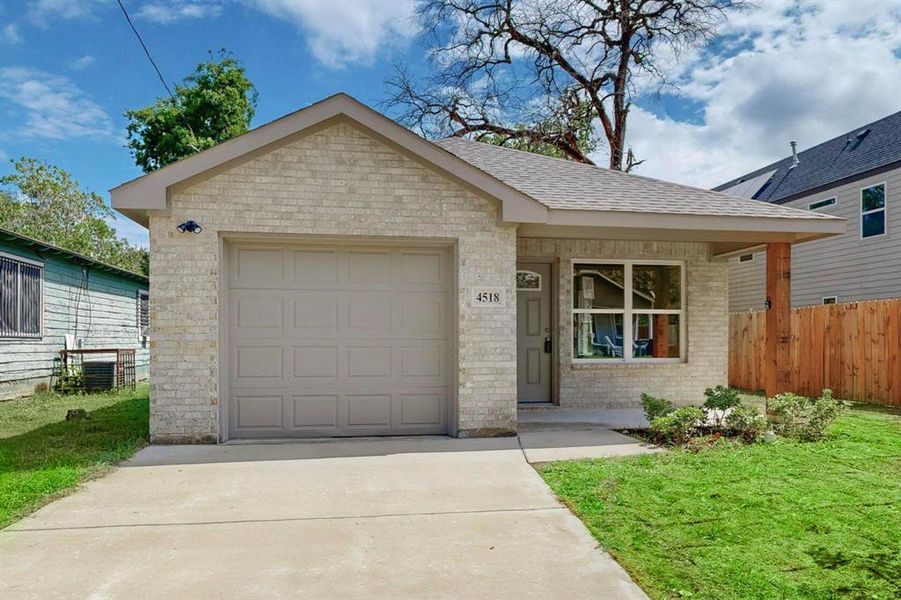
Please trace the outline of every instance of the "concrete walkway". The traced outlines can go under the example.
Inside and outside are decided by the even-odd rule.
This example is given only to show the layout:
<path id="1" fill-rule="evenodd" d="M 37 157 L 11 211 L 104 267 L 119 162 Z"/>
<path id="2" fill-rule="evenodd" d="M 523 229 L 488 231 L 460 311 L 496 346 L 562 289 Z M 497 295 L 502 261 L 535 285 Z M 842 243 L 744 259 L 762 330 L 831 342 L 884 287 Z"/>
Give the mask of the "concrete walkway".
<path id="1" fill-rule="evenodd" d="M 0 598 L 380 598 L 646 598 L 619 565 L 601 550 L 582 524 L 560 504 L 525 460 L 516 438 L 477 440 L 421 438 L 300 443 L 147 448 L 118 470 L 0 532 Z"/>

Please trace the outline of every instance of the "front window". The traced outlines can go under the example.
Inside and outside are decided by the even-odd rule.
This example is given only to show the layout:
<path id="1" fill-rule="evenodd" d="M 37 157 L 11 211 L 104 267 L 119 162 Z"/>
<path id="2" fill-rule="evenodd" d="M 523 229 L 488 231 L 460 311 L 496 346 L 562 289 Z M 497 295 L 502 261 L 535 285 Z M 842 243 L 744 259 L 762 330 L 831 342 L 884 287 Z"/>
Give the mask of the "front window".
<path id="1" fill-rule="evenodd" d="M 42 334 L 42 287 L 43 267 L 39 264 L 0 255 L 0 337 L 31 338 L 40 338 Z"/>
<path id="2" fill-rule="evenodd" d="M 657 264 L 641 262 L 595 262 L 579 261 L 573 264 L 573 358 L 579 360 L 625 360 L 682 359 L 684 307 L 681 264 Z"/>
<path id="3" fill-rule="evenodd" d="M 886 229 L 885 210 L 886 212 L 885 184 L 879 184 L 861 189 L 861 237 L 864 238 L 880 236 L 885 234 Z"/>

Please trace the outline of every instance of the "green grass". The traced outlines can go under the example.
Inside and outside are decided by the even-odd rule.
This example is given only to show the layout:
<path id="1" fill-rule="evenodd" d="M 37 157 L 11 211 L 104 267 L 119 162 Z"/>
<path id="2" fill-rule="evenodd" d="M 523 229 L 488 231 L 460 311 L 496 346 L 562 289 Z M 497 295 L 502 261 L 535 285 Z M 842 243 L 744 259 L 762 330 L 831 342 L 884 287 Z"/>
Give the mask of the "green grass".
<path id="1" fill-rule="evenodd" d="M 41 394 L 22 399 L 0 402 L 0 529 L 52 500 L 63 495 L 88 479 L 102 474 L 113 465 L 131 456 L 146 443 L 148 436 L 148 387 L 140 384 L 135 392 L 128 392 L 62 396 L 54 394 Z M 92 418 L 86 420 L 66 421 L 65 416 L 69 408 L 85 408 Z"/>
<path id="2" fill-rule="evenodd" d="M 539 467 L 543 478 L 583 521 L 605 549 L 617 559 L 652 598 L 690 597 L 715 599 L 774 598 L 901 598 L 901 416 L 857 409 L 839 418 L 824 441 L 804 444 L 786 441 L 735 448 L 715 448 L 695 454 L 680 451 L 618 459 L 550 463 Z"/>

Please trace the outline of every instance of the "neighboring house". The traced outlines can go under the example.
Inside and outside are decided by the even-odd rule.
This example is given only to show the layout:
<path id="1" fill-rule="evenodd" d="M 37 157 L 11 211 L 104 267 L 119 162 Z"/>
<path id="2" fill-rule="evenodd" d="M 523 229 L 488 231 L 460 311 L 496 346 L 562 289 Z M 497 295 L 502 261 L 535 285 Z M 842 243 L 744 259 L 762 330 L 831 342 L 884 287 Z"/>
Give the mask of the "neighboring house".
<path id="1" fill-rule="evenodd" d="M 793 252 L 792 305 L 797 306 L 886 298 L 901 297 L 901 211 L 896 209 L 901 202 L 901 111 L 714 188 L 728 194 L 839 217 L 846 218 L 846 231 L 841 235 L 796 247 Z M 764 291 L 765 253 L 748 253 L 730 260 L 730 312 L 764 308 L 766 296 Z"/>
<path id="2" fill-rule="evenodd" d="M 50 384 L 53 376 L 58 375 L 60 351 L 66 348 L 66 335 L 75 347 L 87 349 L 96 348 L 136 349 L 135 363 L 137 378 L 146 378 L 149 358 L 146 339 L 149 315 L 148 278 L 0 228 L 0 400 L 30 394 L 41 384 Z"/>
<path id="3" fill-rule="evenodd" d="M 225 439 L 394 434 L 506 435 L 516 431 L 517 402 L 549 402 L 565 407 L 635 407 L 644 391 L 682 403 L 702 401 L 704 387 L 727 382 L 727 256 L 769 241 L 777 248 L 843 231 L 844 221 L 820 214 L 730 198 L 722 194 L 461 139 L 429 142 L 342 93 L 111 190 L 113 206 L 150 230 L 154 318 L 151 324 L 151 437 L 156 441 L 221 441 Z"/>

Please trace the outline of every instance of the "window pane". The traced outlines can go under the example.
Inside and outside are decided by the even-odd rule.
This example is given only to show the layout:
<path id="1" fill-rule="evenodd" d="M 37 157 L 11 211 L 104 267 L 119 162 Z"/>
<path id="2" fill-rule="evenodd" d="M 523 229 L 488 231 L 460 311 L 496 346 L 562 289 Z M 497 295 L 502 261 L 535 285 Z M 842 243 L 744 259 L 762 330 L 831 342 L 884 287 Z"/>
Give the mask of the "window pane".
<path id="1" fill-rule="evenodd" d="M 624 279 L 625 269 L 623 265 L 603 265 L 575 264 L 574 269 L 573 294 L 573 308 L 580 309 L 619 309 L 624 308 Z"/>
<path id="2" fill-rule="evenodd" d="M 17 291 L 18 265 L 13 261 L 0 257 L 0 335 L 9 335 L 17 332 L 17 316 L 18 296 Z"/>
<path id="3" fill-rule="evenodd" d="M 885 204 L 885 189 L 884 185 L 877 185 L 862 190 L 861 195 L 861 210 L 864 212 L 884 208 Z"/>
<path id="4" fill-rule="evenodd" d="M 529 291 L 528 290 L 540 291 L 541 287 L 541 275 L 531 271 L 523 270 L 517 272 L 516 276 L 517 290 Z"/>
<path id="5" fill-rule="evenodd" d="M 573 354 L 575 358 L 598 358 L 619 359 L 623 358 L 623 314 L 601 314 L 579 313 L 573 315 Z"/>
<path id="6" fill-rule="evenodd" d="M 20 330 L 22 334 L 39 335 L 41 328 L 41 270 L 35 266 L 21 265 L 20 280 L 21 303 Z"/>
<path id="7" fill-rule="evenodd" d="M 681 300 L 681 267 L 677 265 L 633 265 L 633 309 L 638 310 L 643 308 L 666 309 L 679 309 Z"/>
<path id="8" fill-rule="evenodd" d="M 638 358 L 680 358 L 680 316 L 675 314 L 634 314 L 632 319 L 633 327 L 633 357 Z"/>
<path id="9" fill-rule="evenodd" d="M 862 237 L 866 238 L 873 236 L 882 235 L 885 231 L 885 211 L 879 211 L 873 213 L 862 215 Z"/>

